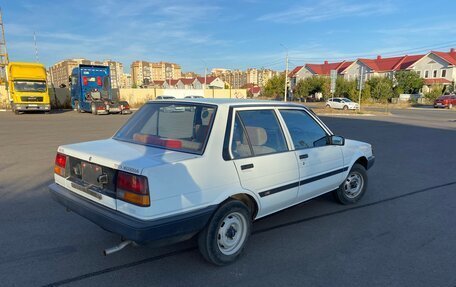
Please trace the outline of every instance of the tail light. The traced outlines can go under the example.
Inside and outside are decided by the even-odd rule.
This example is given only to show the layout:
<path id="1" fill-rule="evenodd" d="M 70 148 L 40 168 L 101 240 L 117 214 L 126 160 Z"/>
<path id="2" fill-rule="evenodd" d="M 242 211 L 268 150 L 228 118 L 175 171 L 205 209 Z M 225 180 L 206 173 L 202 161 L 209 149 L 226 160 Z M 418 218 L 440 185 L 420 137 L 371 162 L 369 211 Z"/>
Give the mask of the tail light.
<path id="1" fill-rule="evenodd" d="M 57 152 L 55 160 L 54 173 L 64 177 L 66 176 L 66 168 L 67 156 L 63 154 Z"/>
<path id="2" fill-rule="evenodd" d="M 98 105 L 96 109 L 99 110 L 104 110 L 107 108 L 105 106 L 101 105 L 99 105 L 99 107 Z"/>
<path id="3" fill-rule="evenodd" d="M 83 78 L 83 85 L 86 86 L 88 85 L 88 79 L 85 75 Z"/>
<path id="4" fill-rule="evenodd" d="M 116 191 L 118 199 L 140 206 L 150 206 L 150 200 L 148 184 L 147 178 L 143 176 L 131 174 L 123 171 L 119 171 L 117 177 Z"/>
<path id="5" fill-rule="evenodd" d="M 102 81 L 100 76 L 98 76 L 97 79 L 97 84 L 98 86 L 102 86 Z"/>

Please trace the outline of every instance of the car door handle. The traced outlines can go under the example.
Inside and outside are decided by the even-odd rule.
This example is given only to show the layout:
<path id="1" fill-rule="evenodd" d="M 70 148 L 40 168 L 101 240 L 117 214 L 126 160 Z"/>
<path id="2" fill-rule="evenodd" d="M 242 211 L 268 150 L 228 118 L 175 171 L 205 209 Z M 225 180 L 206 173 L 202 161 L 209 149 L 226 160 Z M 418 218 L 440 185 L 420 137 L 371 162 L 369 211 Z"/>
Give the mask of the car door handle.
<path id="1" fill-rule="evenodd" d="M 244 170 L 254 168 L 254 164 L 244 164 L 246 165 L 241 165 L 241 170 Z"/>
<path id="2" fill-rule="evenodd" d="M 309 157 L 308 154 L 301 154 L 299 157 L 299 159 L 305 159 Z"/>

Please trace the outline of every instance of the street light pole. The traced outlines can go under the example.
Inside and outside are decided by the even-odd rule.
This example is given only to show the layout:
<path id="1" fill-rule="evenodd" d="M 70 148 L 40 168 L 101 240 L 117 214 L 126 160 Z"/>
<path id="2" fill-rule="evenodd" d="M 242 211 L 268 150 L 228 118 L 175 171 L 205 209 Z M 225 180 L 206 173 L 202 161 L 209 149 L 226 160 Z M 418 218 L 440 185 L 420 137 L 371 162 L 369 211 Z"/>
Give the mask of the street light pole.
<path id="1" fill-rule="evenodd" d="M 287 92 L 288 84 L 287 86 L 288 78 L 288 48 L 282 44 L 279 44 L 286 49 L 286 53 L 285 64 L 286 65 L 285 76 L 284 94 L 284 102 L 287 102 Z"/>

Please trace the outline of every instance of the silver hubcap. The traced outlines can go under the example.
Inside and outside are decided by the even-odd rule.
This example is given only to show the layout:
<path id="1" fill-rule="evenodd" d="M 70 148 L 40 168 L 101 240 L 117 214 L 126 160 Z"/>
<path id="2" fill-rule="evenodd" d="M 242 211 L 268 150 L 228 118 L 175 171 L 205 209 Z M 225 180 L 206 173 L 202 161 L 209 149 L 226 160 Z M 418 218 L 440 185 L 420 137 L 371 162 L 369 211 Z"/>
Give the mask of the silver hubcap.
<path id="1" fill-rule="evenodd" d="M 238 212 L 234 212 L 229 214 L 225 217 L 220 225 L 217 236 L 217 242 L 219 250 L 225 255 L 231 255 L 235 253 L 240 250 L 245 240 L 247 233 L 247 222 L 244 216 Z"/>
<path id="2" fill-rule="evenodd" d="M 361 192 L 363 188 L 364 184 L 364 180 L 361 174 L 357 172 L 350 172 L 344 183 L 344 193 L 347 197 L 352 199 L 358 196 Z"/>

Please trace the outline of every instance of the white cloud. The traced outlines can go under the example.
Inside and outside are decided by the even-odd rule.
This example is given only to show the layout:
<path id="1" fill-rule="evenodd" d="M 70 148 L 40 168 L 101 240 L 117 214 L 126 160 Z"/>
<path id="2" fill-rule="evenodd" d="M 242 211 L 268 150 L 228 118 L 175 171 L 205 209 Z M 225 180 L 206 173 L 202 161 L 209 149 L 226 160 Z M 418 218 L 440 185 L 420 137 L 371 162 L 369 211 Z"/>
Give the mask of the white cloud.
<path id="1" fill-rule="evenodd" d="M 294 24 L 306 22 L 316 22 L 341 18 L 359 16 L 366 16 L 390 13 L 395 10 L 393 5 L 388 1 L 375 1 L 356 3 L 352 3 L 345 0 L 344 1 L 330 0 L 324 0 L 316 3 L 312 2 L 312 4 L 303 4 L 299 6 L 293 6 L 281 12 L 269 13 L 261 16 L 256 20 L 265 21 L 269 21 L 277 23 L 283 23 Z"/>

